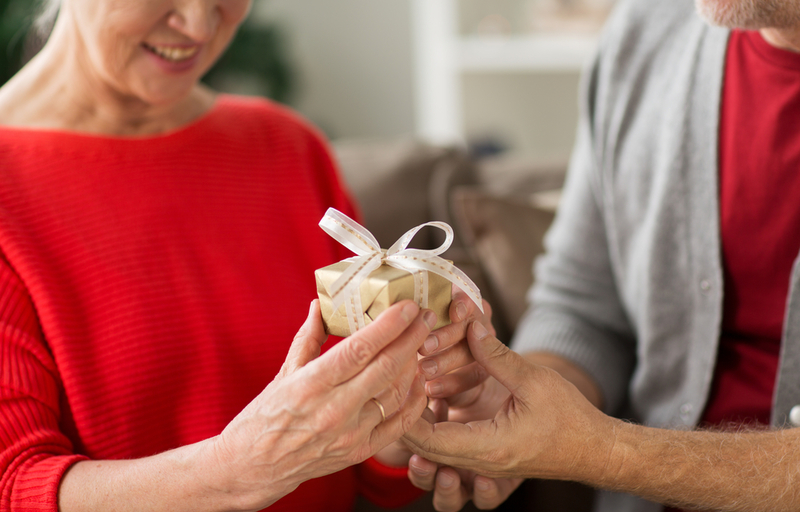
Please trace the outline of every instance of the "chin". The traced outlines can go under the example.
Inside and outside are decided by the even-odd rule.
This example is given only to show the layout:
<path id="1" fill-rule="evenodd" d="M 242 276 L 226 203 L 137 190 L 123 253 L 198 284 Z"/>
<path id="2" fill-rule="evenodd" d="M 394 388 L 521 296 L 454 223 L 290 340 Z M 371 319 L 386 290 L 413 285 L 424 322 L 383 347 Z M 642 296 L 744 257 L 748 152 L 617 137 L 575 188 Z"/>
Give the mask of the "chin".
<path id="1" fill-rule="evenodd" d="M 161 89 L 156 89 L 151 87 L 141 89 L 139 93 L 133 95 L 143 103 L 154 106 L 167 106 L 179 103 L 188 97 L 197 86 L 196 82 L 188 86 L 180 87 L 168 87 Z"/>
<path id="2" fill-rule="evenodd" d="M 700 16 L 709 23 L 716 26 L 754 30 L 768 28 L 790 28 L 800 26 L 800 7 L 797 3 L 784 0 L 695 0 L 697 10 Z"/>

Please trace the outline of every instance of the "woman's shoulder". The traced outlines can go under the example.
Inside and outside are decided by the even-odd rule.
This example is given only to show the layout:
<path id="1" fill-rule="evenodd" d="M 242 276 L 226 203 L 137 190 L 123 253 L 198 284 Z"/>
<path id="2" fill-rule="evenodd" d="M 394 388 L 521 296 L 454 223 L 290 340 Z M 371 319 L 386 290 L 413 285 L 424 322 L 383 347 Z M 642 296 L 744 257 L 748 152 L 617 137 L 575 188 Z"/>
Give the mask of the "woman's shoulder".
<path id="1" fill-rule="evenodd" d="M 317 136 L 319 131 L 306 119 L 300 114 L 289 107 L 263 97 L 245 96 L 226 94 L 220 94 L 214 109 L 214 114 L 220 122 L 225 122 L 235 125 L 242 125 L 242 123 L 255 124 L 265 127 L 281 128 L 289 130 L 295 130 Z"/>
<path id="2" fill-rule="evenodd" d="M 217 99 L 214 108 L 202 125 L 204 134 L 207 138 L 210 132 L 216 133 L 228 140 L 248 141 L 253 145 L 293 151 L 302 154 L 330 154 L 326 136 L 316 127 L 299 113 L 286 106 L 262 97 L 250 97 L 221 94 Z"/>

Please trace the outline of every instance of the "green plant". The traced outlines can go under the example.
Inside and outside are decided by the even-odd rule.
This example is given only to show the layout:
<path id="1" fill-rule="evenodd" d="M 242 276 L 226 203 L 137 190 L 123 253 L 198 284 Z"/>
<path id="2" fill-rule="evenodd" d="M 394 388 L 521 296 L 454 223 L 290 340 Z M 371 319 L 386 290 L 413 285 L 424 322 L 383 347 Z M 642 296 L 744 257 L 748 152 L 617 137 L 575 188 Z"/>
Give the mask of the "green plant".
<path id="1" fill-rule="evenodd" d="M 295 86 L 293 70 L 286 51 L 283 34 L 278 25 L 264 25 L 248 20 L 243 23 L 234 39 L 225 53 L 206 75 L 203 80 L 216 89 L 228 92 L 246 92 L 263 95 L 287 104 L 291 101 Z M 251 85 L 246 91 L 241 85 L 242 78 Z"/>
<path id="2" fill-rule="evenodd" d="M 39 3 L 28 0 L 0 0 L 0 85 L 5 83 L 21 67 L 24 47 L 33 18 Z"/>

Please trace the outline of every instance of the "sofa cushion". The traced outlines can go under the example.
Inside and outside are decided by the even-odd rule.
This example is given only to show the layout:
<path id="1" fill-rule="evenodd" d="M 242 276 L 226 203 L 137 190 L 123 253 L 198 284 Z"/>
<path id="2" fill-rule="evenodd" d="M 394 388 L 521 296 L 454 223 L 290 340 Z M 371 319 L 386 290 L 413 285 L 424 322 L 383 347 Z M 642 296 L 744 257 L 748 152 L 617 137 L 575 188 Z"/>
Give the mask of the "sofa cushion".
<path id="1" fill-rule="evenodd" d="M 555 215 L 553 206 L 546 206 L 547 196 L 533 196 L 534 200 L 522 198 L 492 195 L 484 190 L 471 187 L 460 187 L 453 192 L 453 207 L 459 234 L 470 249 L 473 257 L 480 269 L 487 287 L 484 294 L 494 308 L 495 325 L 499 333 L 508 336 L 512 333 L 527 307 L 526 294 L 533 281 L 533 261 L 543 250 L 543 238 Z"/>
<path id="2" fill-rule="evenodd" d="M 386 249 L 408 230 L 420 224 L 434 220 L 450 221 L 446 201 L 442 202 L 431 197 L 431 189 L 437 190 L 451 187 L 453 183 L 468 183 L 472 165 L 464 151 L 454 148 L 432 146 L 412 139 L 370 140 L 336 142 L 334 148 L 343 177 L 358 203 L 366 226 Z M 439 245 L 442 239 L 438 230 L 426 229 L 414 238 L 412 247 L 428 249 Z M 446 193 L 438 192 L 434 196 L 446 197 Z"/>

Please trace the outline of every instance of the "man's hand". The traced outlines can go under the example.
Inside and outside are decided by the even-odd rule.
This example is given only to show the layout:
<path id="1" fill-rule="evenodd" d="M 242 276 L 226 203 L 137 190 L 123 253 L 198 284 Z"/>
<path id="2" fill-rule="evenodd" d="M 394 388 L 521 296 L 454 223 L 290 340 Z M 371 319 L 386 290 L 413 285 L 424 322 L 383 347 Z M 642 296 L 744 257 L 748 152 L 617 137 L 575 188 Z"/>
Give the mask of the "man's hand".
<path id="1" fill-rule="evenodd" d="M 581 482 L 594 487 L 633 494 L 655 502 L 697 510 L 744 511 L 765 510 L 786 512 L 800 510 L 800 495 L 795 486 L 800 466 L 800 429 L 746 432 L 677 431 L 639 426 L 608 417 L 592 405 L 578 389 L 553 370 L 534 364 L 505 347 L 476 322 L 469 328 L 468 343 L 474 357 L 491 376 L 508 389 L 509 395 L 493 419 L 467 423 L 443 422 L 432 423 L 424 415 L 404 438 L 414 452 L 430 461 L 492 477 L 557 479 Z"/>
<path id="2" fill-rule="evenodd" d="M 444 466 L 440 466 L 417 455 L 413 455 L 409 463 L 409 476 L 413 484 L 418 488 L 434 491 L 433 500 L 434 508 L 440 512 L 455 512 L 462 509 L 470 500 L 479 510 L 492 510 L 501 505 L 524 480 L 520 478 L 500 478 L 496 479 L 478 475 L 471 471 Z"/>
<path id="3" fill-rule="evenodd" d="M 451 324 L 432 333 L 420 350 L 420 355 L 425 356 L 420 367 L 432 381 L 427 386 L 428 395 L 433 398 L 431 408 L 436 413 L 427 412 L 429 421 L 465 421 L 492 417 L 499 406 L 508 395 L 506 390 L 490 378 L 490 388 L 485 384 L 488 374 L 471 356 L 467 342 L 467 330 L 472 321 L 479 321 L 494 335 L 494 330 L 491 323 L 492 310 L 487 301 L 483 302 L 483 314 L 463 292 L 454 287 L 450 312 Z M 458 511 L 472 500 L 478 509 L 493 509 L 503 503 L 520 484 L 522 479 L 493 479 L 477 475 L 470 471 L 441 466 L 415 455 L 409 462 L 409 478 L 416 487 L 433 492 L 433 506 L 440 512 Z"/>
<path id="4" fill-rule="evenodd" d="M 589 402 L 578 389 L 553 370 L 532 364 L 500 343 L 480 322 L 473 322 L 468 331 L 468 344 L 472 356 L 495 380 L 506 388 L 508 395 L 492 419 L 473 421 L 465 424 L 452 422 L 431 423 L 423 418 L 404 436 L 412 450 L 428 460 L 455 467 L 465 468 L 488 477 L 573 479 L 584 481 L 598 477 L 600 472 L 612 448 L 616 421 L 604 415 Z"/>

